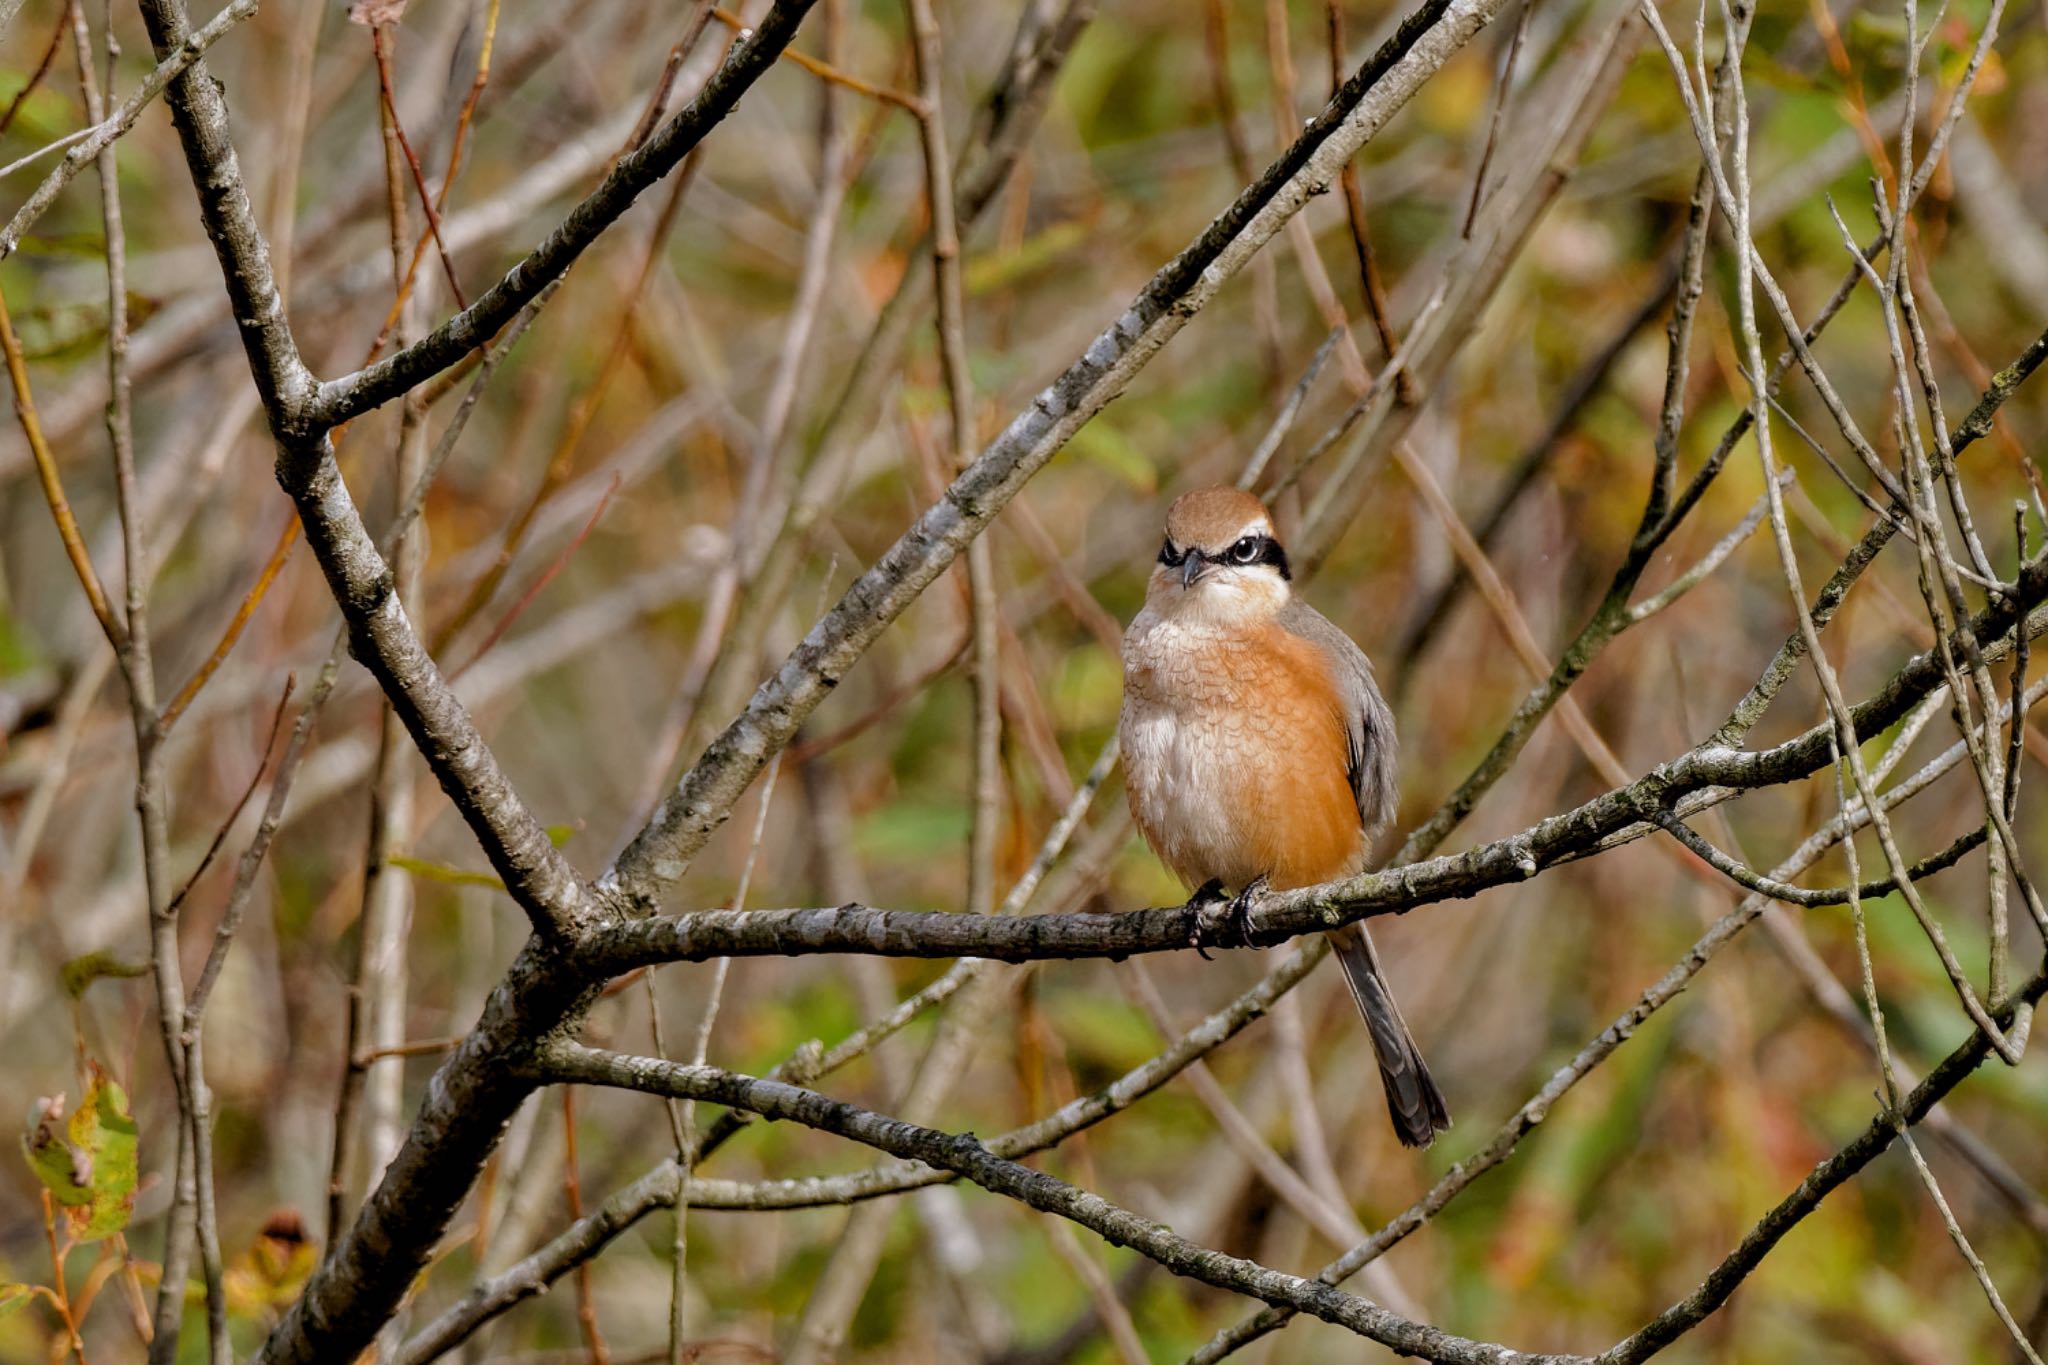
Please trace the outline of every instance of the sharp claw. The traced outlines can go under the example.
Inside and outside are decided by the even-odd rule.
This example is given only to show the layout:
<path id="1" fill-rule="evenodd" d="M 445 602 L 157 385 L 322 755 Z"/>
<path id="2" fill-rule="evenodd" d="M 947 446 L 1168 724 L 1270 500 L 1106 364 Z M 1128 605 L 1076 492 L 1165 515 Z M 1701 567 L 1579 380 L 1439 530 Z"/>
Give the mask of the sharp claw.
<path id="1" fill-rule="evenodd" d="M 1205 947 L 1213 935 L 1225 942 L 1243 942 L 1247 936 L 1249 911 L 1252 903 L 1265 892 L 1270 878 L 1262 874 L 1251 881 L 1235 897 L 1226 897 L 1219 879 L 1209 880 L 1191 896 L 1185 907 L 1194 913 L 1189 945 L 1206 961 L 1212 960 Z"/>
<path id="2" fill-rule="evenodd" d="M 1229 904 L 1227 920 L 1239 941 L 1247 941 L 1249 934 L 1249 913 L 1253 903 L 1266 892 L 1270 878 L 1262 873 L 1245 886 Z"/>
<path id="3" fill-rule="evenodd" d="M 1212 878 L 1195 891 L 1186 903 L 1185 908 L 1193 912 L 1193 921 L 1190 932 L 1190 945 L 1204 961 L 1212 961 L 1205 947 L 1204 921 L 1214 908 L 1227 903 L 1220 880 Z"/>

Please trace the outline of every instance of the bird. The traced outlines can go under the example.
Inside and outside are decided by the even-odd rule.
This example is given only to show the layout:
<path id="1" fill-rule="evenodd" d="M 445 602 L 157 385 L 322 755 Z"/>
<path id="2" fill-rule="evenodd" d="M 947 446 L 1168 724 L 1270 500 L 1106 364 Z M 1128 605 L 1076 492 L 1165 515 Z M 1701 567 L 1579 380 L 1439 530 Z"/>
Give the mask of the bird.
<path id="1" fill-rule="evenodd" d="M 1363 870 L 1375 836 L 1391 819 L 1396 797 L 1396 728 L 1365 653 L 1347 634 L 1293 592 L 1290 564 L 1267 507 L 1254 495 L 1228 486 L 1187 492 L 1172 503 L 1144 603 L 1122 637 L 1124 692 L 1118 728 L 1133 821 L 1157 857 L 1194 892 L 1188 905 L 1214 907 L 1226 887 L 1236 890 L 1236 912 L 1263 888 L 1286 890 L 1334 880 Z M 1451 1124 L 1447 1106 L 1396 1003 L 1367 930 L 1361 922 L 1327 934 L 1372 1040 L 1395 1134 L 1406 1147 L 1424 1147 Z"/>

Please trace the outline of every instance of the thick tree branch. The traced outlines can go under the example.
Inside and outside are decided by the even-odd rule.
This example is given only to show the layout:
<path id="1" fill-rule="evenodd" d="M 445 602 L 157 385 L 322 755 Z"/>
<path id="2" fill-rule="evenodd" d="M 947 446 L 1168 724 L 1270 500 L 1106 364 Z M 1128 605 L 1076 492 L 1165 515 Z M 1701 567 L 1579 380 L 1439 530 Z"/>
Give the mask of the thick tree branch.
<path id="1" fill-rule="evenodd" d="M 396 591 L 390 567 L 366 529 L 337 467 L 328 438 L 320 437 L 309 449 L 280 445 L 278 479 L 297 506 L 306 535 L 344 617 L 352 653 L 370 670 L 433 772 L 511 894 L 541 934 L 567 936 L 594 912 L 582 881 L 512 785 L 470 715 L 418 637 Z"/>
<path id="2" fill-rule="evenodd" d="M 549 1037 L 587 1009 L 597 992 L 583 985 L 542 939 L 531 939 L 492 994 L 476 1026 L 432 1078 L 405 1143 L 345 1234 L 334 1244 L 304 1290 L 254 1357 L 258 1365 L 353 1360 L 387 1323 L 432 1258 L 437 1242 L 515 1111 L 531 1091 L 533 1041 Z"/>
<path id="3" fill-rule="evenodd" d="M 352 503 L 324 433 L 301 435 L 303 405 L 312 380 L 299 357 L 228 131 L 228 115 L 222 90 L 200 62 L 172 83 L 167 96 L 192 172 L 206 229 L 216 249 L 267 416 L 279 439 L 278 478 L 297 506 L 307 536 L 343 612 L 353 650 L 377 678 L 422 753 L 511 892 L 541 933 L 564 934 L 587 913 L 587 898 L 580 880 L 524 804 L 419 640 L 393 591 L 392 574 Z M 189 36 L 182 0 L 144 0 L 145 19 L 161 57 L 180 49 Z"/>
<path id="4" fill-rule="evenodd" d="M 213 245 L 256 386 L 274 431 L 282 432 L 292 421 L 316 382 L 302 361 L 273 278 L 268 248 L 247 191 L 232 138 L 224 94 L 203 60 L 196 60 L 171 81 L 166 98 L 182 143 L 207 234 Z M 142 16 L 159 63 L 167 63 L 191 42 L 193 35 L 183 0 L 141 0 Z"/>

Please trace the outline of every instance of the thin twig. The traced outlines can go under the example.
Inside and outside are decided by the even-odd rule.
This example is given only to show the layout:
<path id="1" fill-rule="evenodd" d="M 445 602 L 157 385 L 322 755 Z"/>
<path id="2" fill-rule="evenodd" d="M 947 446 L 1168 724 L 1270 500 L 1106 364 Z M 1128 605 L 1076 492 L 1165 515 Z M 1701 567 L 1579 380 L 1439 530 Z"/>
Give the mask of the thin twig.
<path id="1" fill-rule="evenodd" d="M 283 729 L 283 723 L 296 682 L 296 674 L 287 674 L 269 732 L 249 781 L 221 824 L 205 852 L 171 900 L 170 913 L 176 913 L 211 865 L 260 784 Z M 195 1001 L 203 998 L 203 988 L 195 986 L 193 997 Z M 206 982 L 207 974 L 202 972 L 201 983 Z"/>
<path id="2" fill-rule="evenodd" d="M 4 296 L 0 296 L 0 342 L 12 387 L 16 414 L 31 450 L 42 489 L 66 553 L 94 615 L 110 643 L 119 651 L 125 635 L 115 620 L 64 490 L 55 457 L 43 435 L 19 341 L 15 333 Z"/>
<path id="3" fill-rule="evenodd" d="M 575 1097 L 577 1092 L 576 1085 L 564 1085 L 561 1089 L 564 1148 L 563 1188 L 569 1216 L 573 1220 L 583 1218 L 583 1210 L 578 1153 Z M 589 1266 L 585 1263 L 576 1269 L 576 1317 L 585 1343 L 589 1365 L 610 1365 L 610 1353 L 597 1318 Z"/>
<path id="4" fill-rule="evenodd" d="M 426 221 L 427 231 L 434 241 L 451 294 L 460 309 L 468 306 L 450 254 L 441 234 L 440 217 L 434 197 L 428 190 L 419 158 L 406 135 L 396 109 L 390 54 L 391 32 L 396 26 L 388 23 L 371 25 L 370 34 L 378 73 L 379 95 L 383 115 L 402 153 Z"/>
<path id="5" fill-rule="evenodd" d="M 925 117 L 925 104 L 916 96 L 872 84 L 828 62 L 812 57 L 793 46 L 782 52 L 781 58 L 799 66 L 824 80 L 863 95 L 901 108 L 920 118 Z M 710 16 L 742 37 L 748 36 L 752 28 L 741 17 L 719 6 L 712 6 Z"/>
<path id="6" fill-rule="evenodd" d="M 1495 85 L 1492 106 L 1488 120 L 1486 137 L 1474 170 L 1472 187 L 1461 229 L 1461 237 L 1470 239 L 1485 194 L 1487 174 L 1491 166 L 1500 128 L 1513 84 L 1518 60 L 1536 0 L 1523 0 Z"/>
<path id="7" fill-rule="evenodd" d="M 271 554 L 234 612 L 217 643 L 160 713 L 158 724 L 160 730 L 169 731 L 220 668 L 282 571 L 298 538 L 300 524 L 296 516 L 288 518 L 275 543 Z"/>
<path id="8" fill-rule="evenodd" d="M 14 253 L 29 227 L 48 209 L 64 186 L 97 159 L 99 152 L 132 129 L 144 108 L 238 23 L 256 12 L 258 0 L 232 0 L 206 25 L 189 33 L 173 50 L 160 56 L 159 64 L 116 111 L 72 142 L 63 158 L 0 232 L 0 260 Z"/>
<path id="9" fill-rule="evenodd" d="M 1392 328 L 1389 307 L 1379 270 L 1377 254 L 1372 246 L 1367 215 L 1356 160 L 1346 161 L 1339 178 L 1363 297 L 1383 354 L 1390 362 L 1399 349 L 1399 340 Z M 1345 38 L 1343 10 L 1339 0 L 1326 0 L 1325 13 L 1331 88 L 1335 90 L 1343 81 Z M 1420 396 L 1412 374 L 1403 369 L 1398 380 L 1400 401 L 1413 404 Z"/>
<path id="10" fill-rule="evenodd" d="M 778 758 L 764 775 L 753 831 L 733 899 L 733 911 L 743 911 L 766 830 L 767 819 L 780 767 Z M 676 1203 L 673 1252 L 675 1256 L 673 1297 L 671 1309 L 671 1358 L 681 1351 L 680 1327 L 684 1310 L 684 1293 L 687 1282 L 687 1197 L 680 1195 Z M 717 960 L 697 1028 L 691 1056 L 693 1065 L 705 1066 L 712 1032 L 719 1012 L 730 967 L 730 959 Z M 685 1188 L 698 1149 L 694 1099 L 686 1099 L 682 1106 L 680 1139 L 676 1153 Z"/>

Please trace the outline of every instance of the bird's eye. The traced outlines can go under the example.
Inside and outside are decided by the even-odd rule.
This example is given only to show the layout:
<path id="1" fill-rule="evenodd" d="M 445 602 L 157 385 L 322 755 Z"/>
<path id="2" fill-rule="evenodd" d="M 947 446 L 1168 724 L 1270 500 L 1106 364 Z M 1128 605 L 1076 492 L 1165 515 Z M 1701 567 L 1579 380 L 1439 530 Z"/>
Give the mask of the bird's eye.
<path id="1" fill-rule="evenodd" d="M 1176 550 L 1171 540 L 1167 539 L 1162 543 L 1157 562 L 1170 567 L 1177 567 L 1182 564 L 1186 556 L 1184 551 Z"/>
<path id="2" fill-rule="evenodd" d="M 1262 542 L 1259 536 L 1247 536 L 1242 538 L 1231 547 L 1230 558 L 1237 564 L 1248 565 L 1258 561 L 1262 552 Z"/>

